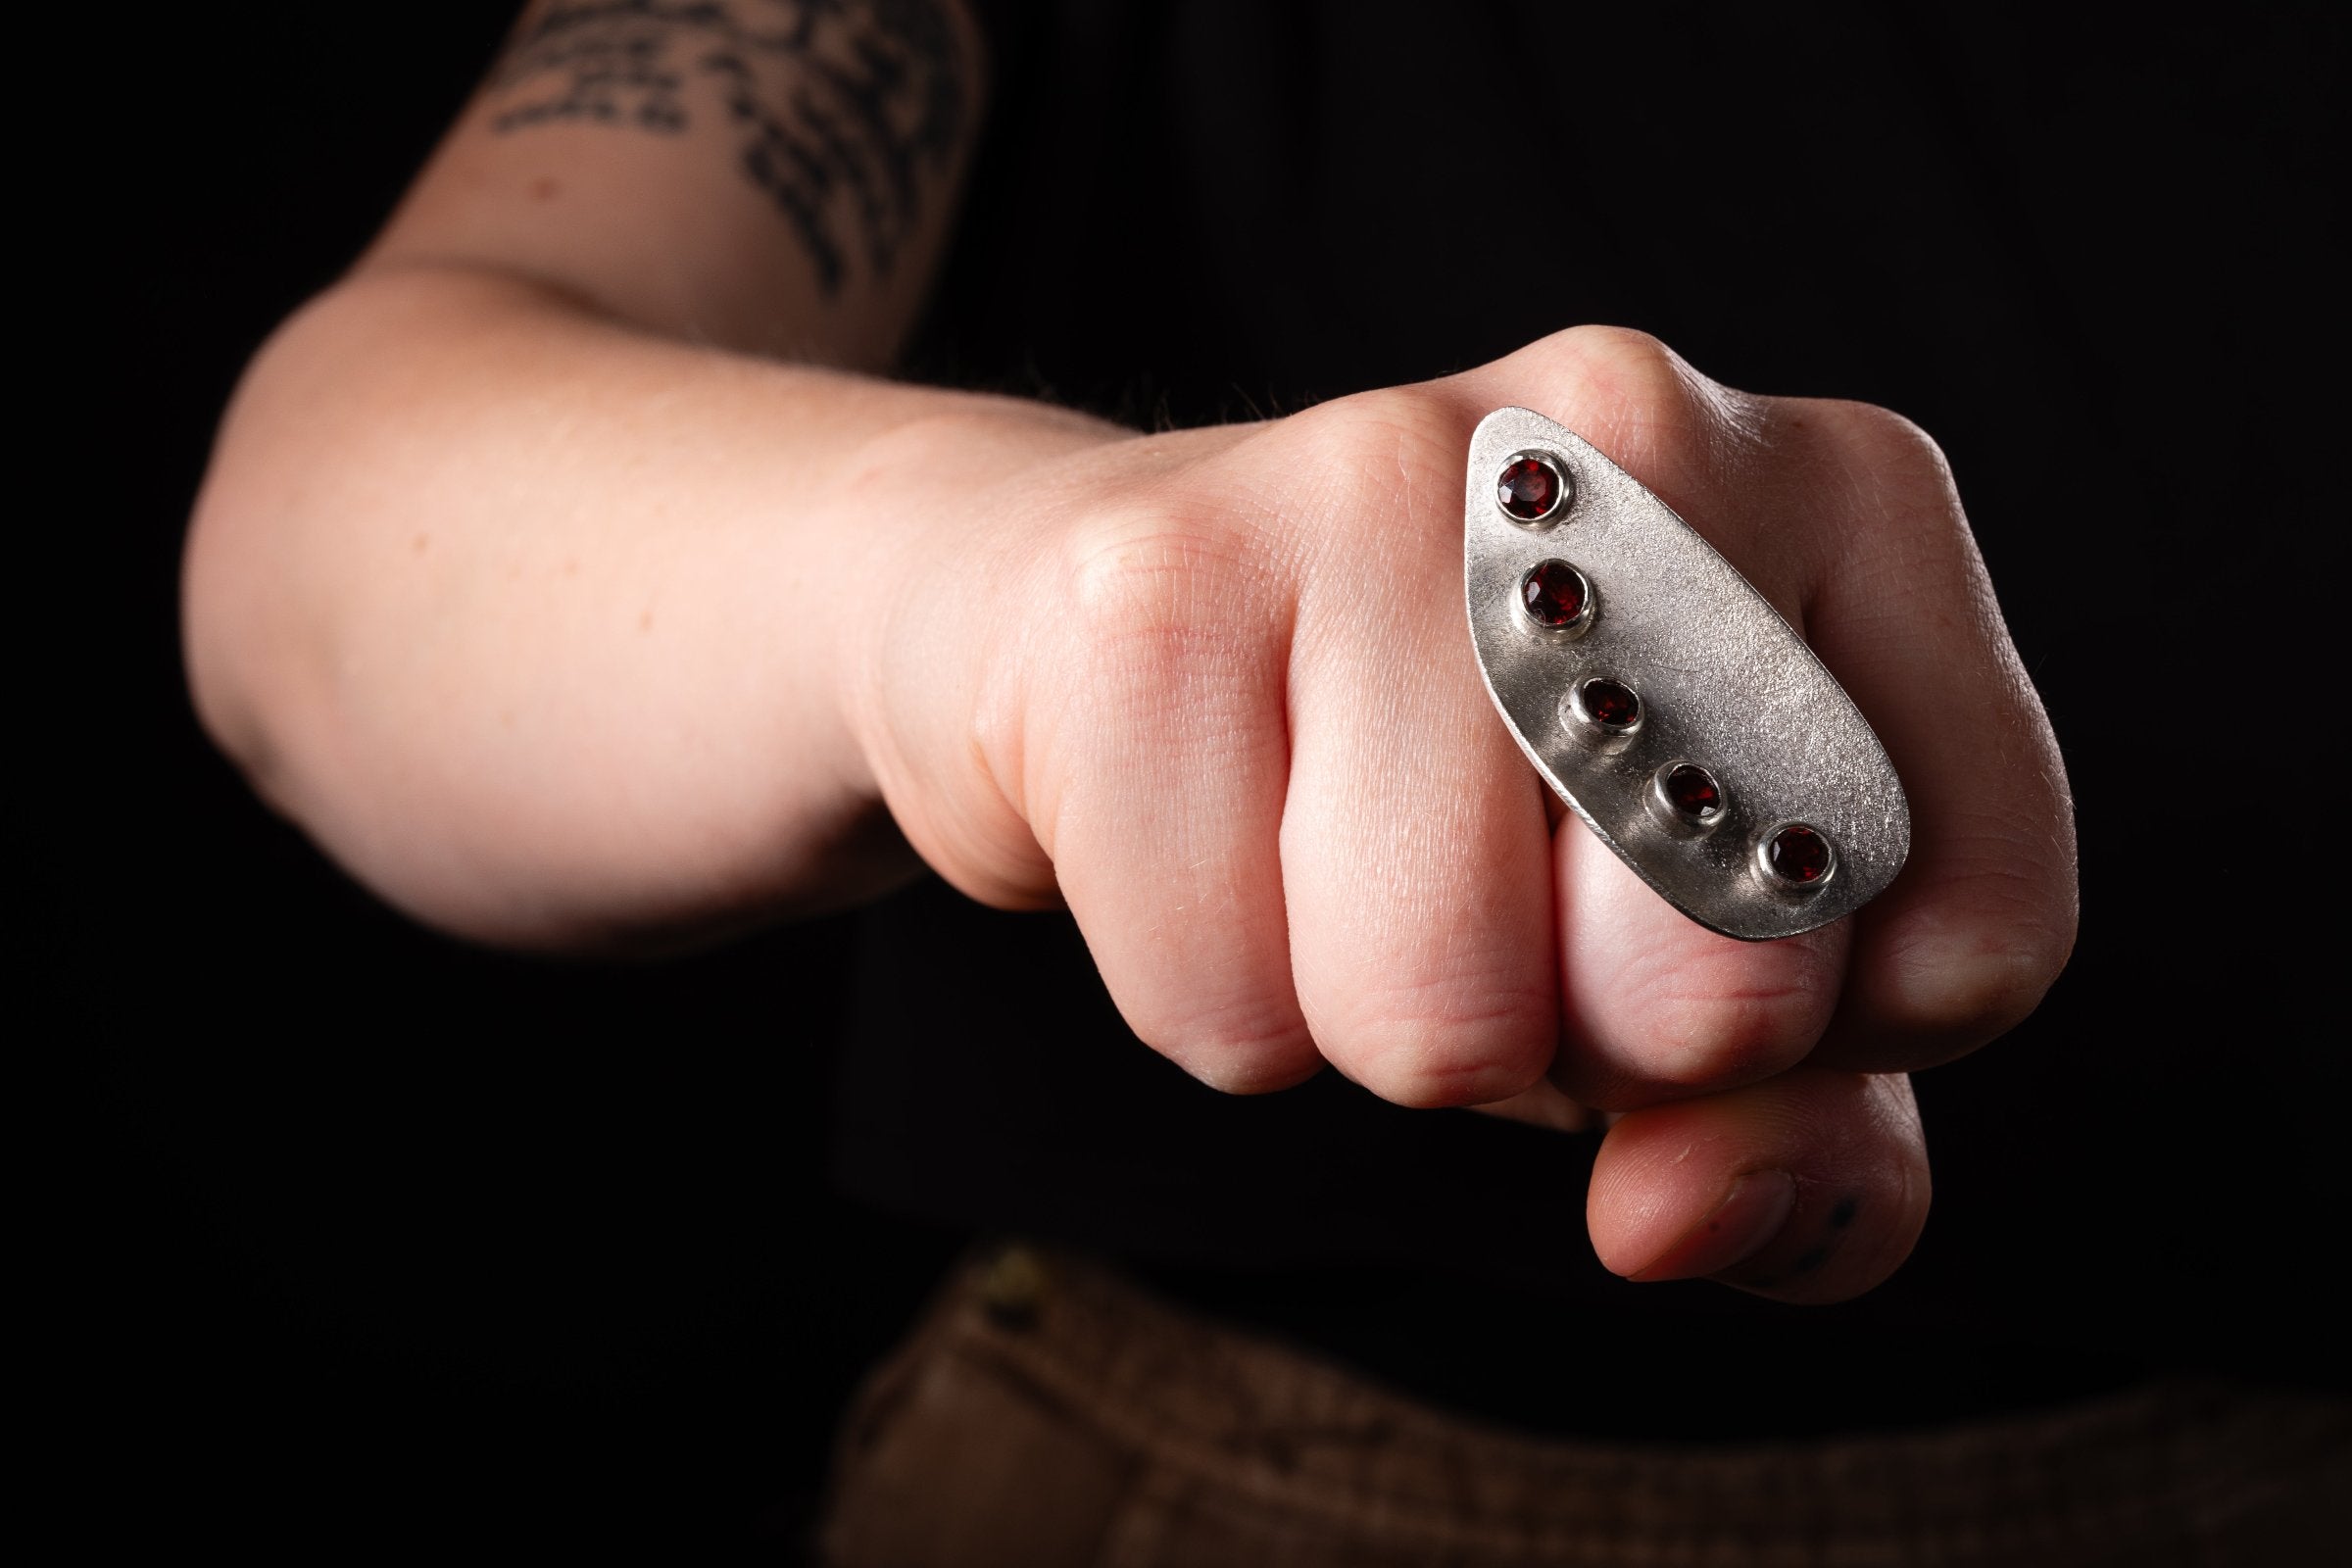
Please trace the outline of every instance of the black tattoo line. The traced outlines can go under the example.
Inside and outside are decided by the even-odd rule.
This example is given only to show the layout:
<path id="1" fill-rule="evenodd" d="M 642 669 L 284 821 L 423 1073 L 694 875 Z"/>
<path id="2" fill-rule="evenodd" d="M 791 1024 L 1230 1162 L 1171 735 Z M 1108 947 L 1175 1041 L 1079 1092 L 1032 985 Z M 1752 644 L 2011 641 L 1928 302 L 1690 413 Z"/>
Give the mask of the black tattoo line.
<path id="1" fill-rule="evenodd" d="M 873 275 L 886 275 L 920 217 L 923 172 L 942 172 L 953 160 L 969 93 L 964 53 L 940 0 L 556 0 L 529 19 L 492 78 L 496 131 L 509 132 L 563 120 L 667 134 L 688 127 L 687 83 L 697 78 L 710 85 L 742 138 L 740 166 L 794 229 L 815 266 L 821 291 L 833 297 L 850 274 L 853 227 Z"/>

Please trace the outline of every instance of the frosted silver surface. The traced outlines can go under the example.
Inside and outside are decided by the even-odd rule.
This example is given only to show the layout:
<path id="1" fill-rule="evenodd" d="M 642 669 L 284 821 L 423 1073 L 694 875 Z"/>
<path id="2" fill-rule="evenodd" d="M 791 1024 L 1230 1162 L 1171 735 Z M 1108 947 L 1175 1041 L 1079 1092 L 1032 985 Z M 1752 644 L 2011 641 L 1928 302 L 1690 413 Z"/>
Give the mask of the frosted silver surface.
<path id="1" fill-rule="evenodd" d="M 1901 869 L 1910 844 L 1908 804 L 1888 757 L 1860 710 L 1785 619 L 1718 552 L 1655 496 L 1574 433 L 1531 411 L 1507 407 L 1489 416 L 1475 432 L 1468 464 L 1465 553 L 1468 618 L 1489 690 L 1524 752 L 1576 814 L 1658 894 L 1699 924 L 1739 939 L 1763 940 L 1798 934 L 1842 918 L 1880 893 Z M 1545 558 L 1570 562 L 1592 584 L 1596 605 L 1590 629 L 1571 642 L 1542 636 L 1516 611 L 1521 574 Z M 1678 835 L 1655 821 L 1643 797 L 1657 768 L 1682 760 L 1707 767 L 1726 793 L 1725 817 L 1704 836 Z M 1756 867 L 1756 845 L 1766 830 L 1792 819 L 1813 825 L 1833 841 L 1838 863 L 1825 885 L 1802 895 L 1776 890 Z M 1497 474 L 1520 452 L 1547 455 L 1573 482 L 1573 502 L 1543 526 L 1517 524 L 1496 503 Z M 1563 716 L 1562 696 L 1575 681 L 1605 675 L 1633 687 L 1644 707 L 1640 731 L 1603 749 Z"/>

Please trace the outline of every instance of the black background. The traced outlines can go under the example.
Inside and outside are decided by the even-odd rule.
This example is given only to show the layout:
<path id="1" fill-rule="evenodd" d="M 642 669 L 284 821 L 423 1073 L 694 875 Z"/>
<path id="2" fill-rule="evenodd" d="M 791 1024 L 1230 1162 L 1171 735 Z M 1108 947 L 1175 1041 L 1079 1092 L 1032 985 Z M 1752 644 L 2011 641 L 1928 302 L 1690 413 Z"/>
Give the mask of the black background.
<path id="1" fill-rule="evenodd" d="M 58 381 L 73 414 L 66 445 L 35 460 L 78 481 L 37 534 L 68 552 L 24 591 L 45 631 L 31 694 L 52 744 L 33 748 L 35 929 L 24 946 L 41 1055 L 74 1069 L 60 1156 L 39 1166 L 31 1207 L 56 1226 L 58 1441 L 98 1538 L 216 1536 L 267 1552 L 449 1539 L 657 1544 L 676 1556 L 756 1555 L 790 1541 L 814 1502 L 829 1426 L 857 1373 L 901 1327 L 957 1236 L 838 1196 L 824 1173 L 848 923 L 796 927 L 675 964 L 632 969 L 514 959 L 451 945 L 382 909 L 256 805 L 193 726 L 176 667 L 176 550 L 213 424 L 246 356 L 362 245 L 496 47 L 504 17 L 456 5 L 180 9 L 145 24 L 113 109 L 140 131 L 136 157 L 92 158 L 69 291 L 97 358 Z M 2329 1311 L 2309 1271 L 2341 1250 L 2339 921 L 2329 906 L 2341 727 L 2322 553 L 2343 520 L 2330 251 L 2339 27 L 2317 13 L 2256 10 L 2162 35 L 1922 18 L 1871 42 L 1833 11 L 1804 49 L 1693 21 L 1678 69 L 1623 74 L 1616 124 L 1663 92 L 1739 90 L 1772 132 L 1740 142 L 1658 116 L 1639 126 L 1648 157 L 1689 172 L 1724 250 L 1838 249 L 1842 207 L 1816 171 L 1869 164 L 1870 147 L 1818 111 L 1820 85 L 1742 61 L 1806 59 L 1825 80 L 1877 46 L 1931 55 L 1969 133 L 1921 181 L 1937 203 L 1917 220 L 2002 277 L 1922 319 L 1916 356 L 1975 370 L 1927 384 L 1847 374 L 1897 289 L 1857 244 L 1838 277 L 1781 301 L 1811 332 L 1758 326 L 1759 303 L 1594 312 L 1657 330 L 1734 384 L 1880 398 L 1922 419 L 1951 451 L 2024 654 L 2052 710 L 2082 802 L 2086 920 L 2082 957 L 2026 1036 L 1921 1085 L 1937 1155 L 1938 1222 L 1904 1289 L 2158 1359 L 2310 1377 Z M 1215 338 L 1181 309 L 1116 314 L 1160 285 L 1131 276 L 1065 310 L 1071 320 L 1124 319 L 1152 377 L 1054 387 L 1143 416 L 1201 417 L 1442 368 L 1330 353 L 1330 315 L 1376 320 L 1384 301 L 1306 287 L 1249 325 L 1255 356 L 1193 365 Z M 1154 250 L 1200 302 L 1296 240 L 1271 210 L 1232 240 Z M 1452 335 L 1462 364 L 1511 346 L 1425 296 L 1420 335 Z M 1578 18 L 1548 58 L 1652 56 Z M 1010 225 L 976 245 L 948 301 L 1003 278 Z M 1403 110 L 1392 157 L 1407 190 L 1445 199 L 1445 171 L 1415 167 Z M 1643 281 L 1655 296 L 1717 296 L 1698 257 Z M 1173 26 L 1151 43 L 1176 72 L 1215 44 Z M 1139 188 L 1106 193 L 1092 221 L 1151 222 Z M 932 337 L 936 364 L 953 374 L 988 345 Z M 1973 335 L 2019 351 L 1955 357 Z"/>

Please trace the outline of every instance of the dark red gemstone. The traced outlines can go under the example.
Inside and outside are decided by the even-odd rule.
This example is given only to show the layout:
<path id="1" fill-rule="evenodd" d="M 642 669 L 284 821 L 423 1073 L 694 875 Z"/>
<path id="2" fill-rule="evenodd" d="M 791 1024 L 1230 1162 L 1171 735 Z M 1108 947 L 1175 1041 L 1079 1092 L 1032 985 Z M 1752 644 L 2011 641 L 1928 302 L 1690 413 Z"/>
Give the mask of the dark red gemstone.
<path id="1" fill-rule="evenodd" d="M 1768 862 L 1775 873 L 1788 882 L 1801 885 L 1816 882 L 1830 871 L 1833 852 L 1827 839 L 1816 830 L 1803 824 L 1790 824 L 1778 829 L 1767 846 Z"/>
<path id="2" fill-rule="evenodd" d="M 1640 720 L 1641 701 L 1631 688 L 1613 679 L 1596 678 L 1585 682 L 1580 693 L 1585 711 L 1605 728 L 1620 730 L 1630 728 Z"/>
<path id="3" fill-rule="evenodd" d="M 1715 780 L 1705 769 L 1690 763 L 1680 763 L 1668 770 L 1664 782 L 1664 790 L 1668 800 L 1679 813 L 1693 819 L 1703 819 L 1721 808 L 1721 795 Z"/>
<path id="4" fill-rule="evenodd" d="M 1497 490 L 1498 504 L 1507 514 L 1523 521 L 1537 520 L 1549 514 L 1557 505 L 1563 490 L 1562 476 L 1550 464 L 1531 456 L 1515 459 L 1500 473 Z"/>
<path id="5" fill-rule="evenodd" d="M 1581 575 L 1568 563 L 1547 559 L 1528 570 L 1521 582 L 1522 602 L 1530 618 L 1542 627 L 1558 628 L 1573 624 L 1583 611 L 1586 598 L 1586 585 Z"/>

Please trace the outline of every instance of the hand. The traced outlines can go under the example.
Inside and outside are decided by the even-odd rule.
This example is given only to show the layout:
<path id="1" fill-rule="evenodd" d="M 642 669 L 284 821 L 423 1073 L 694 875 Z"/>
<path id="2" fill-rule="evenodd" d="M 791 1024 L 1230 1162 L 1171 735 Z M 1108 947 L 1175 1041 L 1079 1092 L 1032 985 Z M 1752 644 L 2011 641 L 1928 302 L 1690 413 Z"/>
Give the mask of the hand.
<path id="1" fill-rule="evenodd" d="M 1748 396 L 1709 382 L 1652 339 L 1579 328 L 1451 379 L 1344 399 L 1281 420 L 1102 443 L 919 511 L 896 489 L 909 476 L 952 473 L 945 447 L 909 431 L 860 476 L 882 515 L 916 516 L 860 625 L 851 720 L 896 820 L 928 862 L 972 897 L 1008 908 L 1067 902 L 1123 1014 L 1144 1040 L 1212 1086 L 1243 1093 L 1284 1088 L 1329 1063 L 1381 1096 L 1415 1107 L 1511 1102 L 1524 1113 L 1559 1113 L 1558 1097 L 1615 1111 L 1590 1189 L 1589 1227 L 1604 1263 L 1638 1279 L 1713 1275 L 1795 1300 L 1838 1299 L 1872 1287 L 1908 1255 L 1929 1206 L 1925 1147 L 1905 1074 L 1972 1051 L 2026 1016 L 2066 960 L 2076 924 L 2071 806 L 2052 734 L 2010 643 L 1940 454 L 1918 429 L 1877 408 Z M 1916 842 L 1901 879 L 1857 917 L 1797 939 L 1750 945 L 1707 933 L 1654 896 L 1578 823 L 1561 824 L 1481 686 L 1461 610 L 1460 469 L 1476 420 L 1508 402 L 1543 411 L 1592 440 L 1699 528 L 1797 626 L 1873 721 L 1907 784 Z"/>

